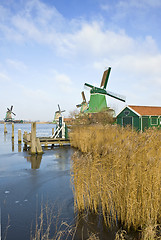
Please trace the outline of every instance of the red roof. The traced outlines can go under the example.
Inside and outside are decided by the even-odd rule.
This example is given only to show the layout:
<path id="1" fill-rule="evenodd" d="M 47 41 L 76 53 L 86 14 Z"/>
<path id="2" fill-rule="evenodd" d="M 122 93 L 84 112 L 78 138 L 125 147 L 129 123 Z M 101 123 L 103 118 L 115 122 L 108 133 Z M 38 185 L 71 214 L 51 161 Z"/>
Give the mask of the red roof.
<path id="1" fill-rule="evenodd" d="M 157 116 L 159 115 L 160 117 L 161 113 L 161 107 L 149 106 L 138 106 L 128 105 L 128 107 L 129 107 L 135 111 L 136 112 L 140 114 L 140 115 L 153 116 Z"/>
<path id="2" fill-rule="evenodd" d="M 68 122 L 72 121 L 72 118 L 64 118 L 64 122 Z"/>

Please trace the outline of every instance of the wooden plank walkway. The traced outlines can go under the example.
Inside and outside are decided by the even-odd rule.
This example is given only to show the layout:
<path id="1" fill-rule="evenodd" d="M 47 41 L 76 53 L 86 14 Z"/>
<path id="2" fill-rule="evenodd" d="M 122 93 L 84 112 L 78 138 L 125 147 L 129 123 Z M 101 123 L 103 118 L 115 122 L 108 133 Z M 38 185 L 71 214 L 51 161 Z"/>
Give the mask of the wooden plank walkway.
<path id="1" fill-rule="evenodd" d="M 70 140 L 69 139 L 57 138 L 53 139 L 55 138 L 45 137 L 39 137 L 40 143 L 40 144 L 45 146 L 52 145 L 58 145 L 62 146 L 64 145 L 68 145 L 70 144 Z M 24 145 L 25 143 L 26 145 L 31 147 L 31 141 L 30 137 L 24 135 L 23 138 Z"/>
<path id="2" fill-rule="evenodd" d="M 42 154 L 43 152 L 42 146 L 46 147 L 51 146 L 59 146 L 70 145 L 70 140 L 68 139 L 62 138 L 44 137 L 36 137 L 36 122 L 33 122 L 31 126 L 31 133 L 27 133 L 26 130 L 23 135 L 24 149 L 28 150 L 27 149 L 29 146 L 31 154 Z"/>

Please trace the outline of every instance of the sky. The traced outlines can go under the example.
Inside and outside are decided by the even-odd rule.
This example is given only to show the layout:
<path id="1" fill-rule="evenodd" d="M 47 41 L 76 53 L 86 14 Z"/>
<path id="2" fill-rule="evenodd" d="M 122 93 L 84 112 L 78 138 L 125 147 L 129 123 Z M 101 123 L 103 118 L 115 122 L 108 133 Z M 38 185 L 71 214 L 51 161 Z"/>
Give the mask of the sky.
<path id="1" fill-rule="evenodd" d="M 76 110 L 76 105 L 82 102 L 81 92 L 84 91 L 88 101 L 90 97 L 90 91 L 84 88 L 84 83 L 86 82 L 95 86 L 100 86 L 103 73 L 108 67 L 112 67 L 107 87 L 107 90 L 126 96 L 126 104 L 107 96 L 107 102 L 108 106 L 114 109 L 116 114 L 126 105 L 134 105 L 161 106 L 161 13 L 161 0 L 0 0 L 0 120 L 4 119 L 7 108 L 13 105 L 13 112 L 16 114 L 15 119 L 48 121 L 52 121 L 59 104 L 62 110 L 66 110 L 63 116 L 68 117 L 72 111 Z"/>

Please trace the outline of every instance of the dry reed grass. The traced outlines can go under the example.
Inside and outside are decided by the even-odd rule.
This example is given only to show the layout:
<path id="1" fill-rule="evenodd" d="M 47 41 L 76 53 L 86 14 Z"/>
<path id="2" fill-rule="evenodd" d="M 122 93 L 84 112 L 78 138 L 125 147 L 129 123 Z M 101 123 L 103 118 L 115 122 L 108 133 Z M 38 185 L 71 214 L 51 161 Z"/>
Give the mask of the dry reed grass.
<path id="1" fill-rule="evenodd" d="M 60 222 L 60 211 L 56 214 L 54 214 L 54 208 L 53 206 L 49 206 L 48 202 L 45 206 L 42 203 L 41 205 L 41 209 L 40 216 L 38 217 L 36 217 L 36 224 L 34 233 L 32 229 L 30 239 L 33 240 L 59 240 L 63 239 L 65 240 L 70 239 L 74 239 L 75 231 L 75 226 L 71 224 L 70 226 L 67 222 L 63 221 Z M 54 228 L 54 233 L 53 231 Z"/>
<path id="2" fill-rule="evenodd" d="M 142 232 L 142 240 L 157 240 L 161 239 L 161 236 L 159 231 L 159 227 L 158 225 L 154 225 L 150 224 L 144 228 Z"/>
<path id="3" fill-rule="evenodd" d="M 60 221 L 61 217 L 61 211 L 55 212 L 54 210 L 54 206 L 47 203 L 45 205 L 41 204 L 41 208 L 40 215 L 36 217 L 36 222 L 34 231 L 32 226 L 30 237 L 30 240 L 72 240 L 77 239 L 77 232 L 78 230 L 82 230 L 82 234 L 81 239 L 84 239 L 84 234 L 82 229 L 81 229 L 79 225 L 82 219 L 85 219 L 86 215 L 82 215 L 81 217 L 76 216 L 74 220 L 73 218 L 73 223 L 70 223 L 70 224 L 65 221 Z M 86 240 L 99 240 L 99 237 L 95 234 L 90 231 L 89 232 L 87 227 L 88 234 L 87 232 L 86 236 Z M 78 238 L 79 239 L 80 235 Z"/>
<path id="4" fill-rule="evenodd" d="M 73 126 L 86 125 L 84 126 L 89 125 L 101 123 L 103 125 L 110 124 L 108 123 L 113 124 L 116 120 L 110 112 L 110 111 L 107 110 L 107 111 L 95 113 L 80 113 L 77 111 L 70 112 L 69 119 L 70 117 L 70 121 L 69 124 Z"/>
<path id="5" fill-rule="evenodd" d="M 143 133 L 139 133 L 127 128 L 123 129 L 115 125 L 105 125 L 107 126 L 98 125 L 96 126 L 78 126 L 77 128 L 73 128 L 70 134 L 71 145 L 80 150 L 73 155 L 73 182 L 76 207 L 81 211 L 89 209 L 97 213 L 100 208 L 104 218 L 105 223 L 110 226 L 114 223 L 118 222 L 125 226 L 129 230 L 131 226 L 135 229 L 142 228 L 151 224 L 154 226 L 161 221 L 161 136 L 161 132 L 156 129 L 150 129 Z"/>

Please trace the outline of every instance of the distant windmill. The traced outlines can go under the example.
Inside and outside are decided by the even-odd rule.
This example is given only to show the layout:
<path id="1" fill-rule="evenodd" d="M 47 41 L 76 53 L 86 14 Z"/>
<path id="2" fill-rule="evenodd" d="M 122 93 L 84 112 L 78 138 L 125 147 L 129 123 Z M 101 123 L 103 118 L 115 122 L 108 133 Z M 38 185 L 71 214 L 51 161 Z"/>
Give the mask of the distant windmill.
<path id="1" fill-rule="evenodd" d="M 10 109 L 8 107 L 7 109 L 6 116 L 4 120 L 6 121 L 4 122 L 12 122 L 13 121 L 12 116 L 12 114 L 16 116 L 16 114 L 12 111 L 13 107 L 12 105 Z"/>
<path id="2" fill-rule="evenodd" d="M 81 107 L 80 112 L 82 113 L 86 111 L 87 109 L 88 111 L 88 101 L 87 103 L 86 98 L 83 90 L 81 93 L 82 94 L 82 98 L 83 100 L 81 104 L 77 104 L 76 107 L 79 108 Z"/>
<path id="3" fill-rule="evenodd" d="M 59 105 L 58 103 L 58 108 L 59 110 L 55 112 L 54 121 L 55 122 L 59 121 L 59 117 L 61 117 L 63 112 L 65 112 L 65 110 L 61 110 Z"/>
<path id="4" fill-rule="evenodd" d="M 107 106 L 106 98 L 106 94 L 107 95 L 114 98 L 119 100 L 125 102 L 125 97 L 118 94 L 116 94 L 106 90 L 107 85 L 111 69 L 110 66 L 104 73 L 102 79 L 100 87 L 96 87 L 87 83 L 83 84 L 86 86 L 90 88 L 90 96 L 89 107 L 87 112 L 93 113 L 98 112 L 105 111 L 109 109 Z"/>

